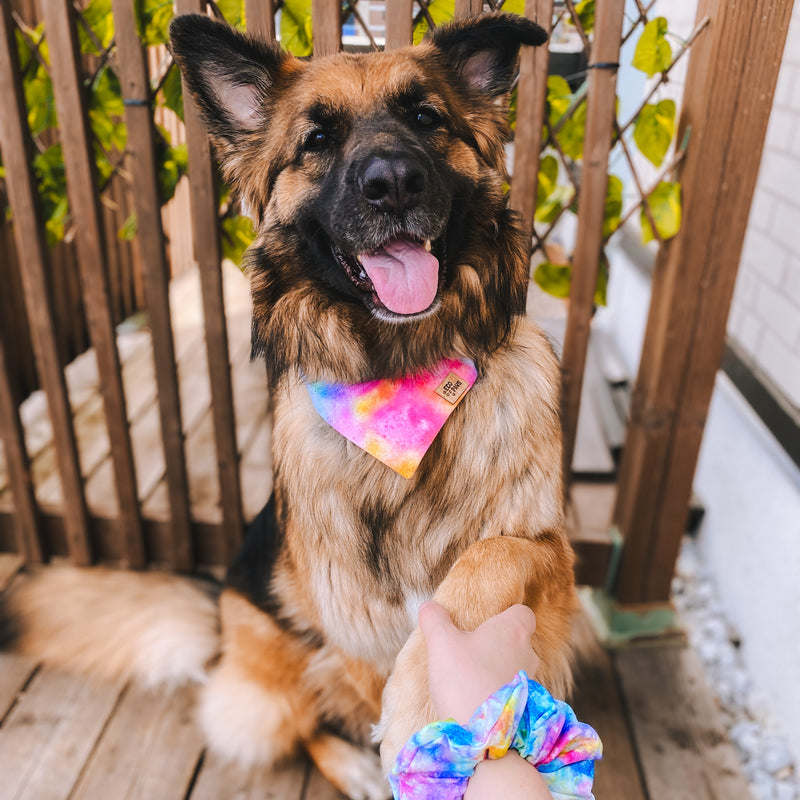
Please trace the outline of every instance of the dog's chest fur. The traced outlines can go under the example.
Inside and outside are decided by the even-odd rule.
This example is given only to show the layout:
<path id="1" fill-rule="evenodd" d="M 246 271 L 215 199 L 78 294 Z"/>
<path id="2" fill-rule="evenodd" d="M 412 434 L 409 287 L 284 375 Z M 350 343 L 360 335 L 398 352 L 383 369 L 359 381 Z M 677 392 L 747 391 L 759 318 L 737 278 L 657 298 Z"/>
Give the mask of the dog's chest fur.
<path id="1" fill-rule="evenodd" d="M 530 536 L 533 532 L 557 529 L 562 523 L 561 485 L 551 466 L 558 461 L 558 428 L 555 359 L 539 330 L 523 321 L 511 341 L 481 365 L 482 375 L 444 426 L 412 480 L 405 479 L 333 430 L 318 415 L 298 375 L 285 379 L 276 397 L 274 441 L 275 489 L 284 542 L 273 585 L 283 607 L 299 621 L 321 631 L 328 642 L 386 672 L 412 629 L 419 600 L 429 598 L 458 555 L 476 539 L 499 535 Z"/>

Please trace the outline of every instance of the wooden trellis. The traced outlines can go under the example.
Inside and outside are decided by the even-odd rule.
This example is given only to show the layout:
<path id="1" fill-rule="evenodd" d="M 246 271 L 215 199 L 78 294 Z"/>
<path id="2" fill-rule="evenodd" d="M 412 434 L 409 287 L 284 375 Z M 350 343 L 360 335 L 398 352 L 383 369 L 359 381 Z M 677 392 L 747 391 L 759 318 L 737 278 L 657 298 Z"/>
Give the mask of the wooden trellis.
<path id="1" fill-rule="evenodd" d="M 571 463 L 597 278 L 609 232 L 602 231 L 609 154 L 618 147 L 632 174 L 636 192 L 622 215 L 625 219 L 643 206 L 658 237 L 646 200 L 662 176 L 679 171 L 685 194 L 683 231 L 663 247 L 656 273 L 654 305 L 622 473 L 616 519 L 624 538 L 620 596 L 629 601 L 666 599 L 680 528 L 683 524 L 704 415 L 724 333 L 724 324 L 791 6 L 790 0 L 702 0 L 695 30 L 673 58 L 673 66 L 692 48 L 686 107 L 677 148 L 652 184 L 641 178 L 629 146 L 633 118 L 619 122 L 614 109 L 620 46 L 650 21 L 653 3 L 637 0 L 634 18 L 625 18 L 623 0 L 598 1 L 593 32 L 584 31 L 573 1 L 527 0 L 524 13 L 547 29 L 570 24 L 587 49 L 588 78 L 568 112 L 553 122 L 546 113 L 548 58 L 546 48 L 523 53 L 519 79 L 511 203 L 523 216 L 534 256 L 547 252 L 549 239 L 566 207 L 545 224 L 534 220 L 540 153 L 553 153 L 572 184 L 579 214 L 572 261 L 572 286 L 562 364 L 565 464 Z M 0 547 L 15 549 L 32 563 L 65 554 L 78 564 L 109 556 L 135 567 L 151 559 L 188 571 L 199 561 L 225 563 L 239 540 L 246 523 L 222 282 L 216 175 L 212 154 L 190 97 L 184 96 L 194 248 L 199 268 L 221 514 L 219 522 L 200 531 L 191 503 L 176 351 L 170 317 L 169 272 L 155 171 L 151 76 L 129 1 L 113 0 L 115 38 L 97 60 L 112 66 L 121 81 L 128 134 L 126 153 L 110 154 L 116 172 L 128 174 L 139 227 L 141 286 L 151 328 L 161 447 L 158 457 L 167 499 L 167 518 L 150 519 L 143 510 L 141 477 L 137 474 L 114 327 L 114 293 L 107 270 L 109 234 L 98 203 L 83 81 L 85 65 L 78 57 L 77 30 L 84 20 L 69 0 L 46 0 L 42 5 L 90 336 L 98 363 L 118 511 L 115 519 L 97 519 L 85 496 L 85 483 L 58 347 L 59 332 L 54 320 L 50 259 L 29 158 L 32 149 L 14 36 L 24 28 L 12 13 L 12 0 L 0 0 L 0 141 L 18 253 L 26 268 L 20 272 L 40 383 L 46 395 L 64 504 L 57 512 L 38 505 L 23 421 L 19 418 L 19 385 L 7 363 L 11 341 L 0 341 L 0 421 L 6 462 L 7 486 L 0 485 Z M 313 0 L 314 54 L 320 56 L 340 50 L 342 16 L 354 15 L 372 49 L 380 46 L 354 0 Z M 434 24 L 427 0 L 386 0 L 386 48 L 410 45 L 415 22 Z M 585 103 L 586 131 L 580 170 L 560 147 L 558 134 Z M 246 0 L 247 28 L 274 38 L 275 19 L 271 3 Z M 204 0 L 177 0 L 177 14 L 208 10 Z M 456 15 L 478 12 L 476 0 L 456 0 Z M 671 66 L 656 79 L 643 107 L 668 77 Z M 692 276 L 682 297 L 677 276 L 680 269 Z M 707 227 L 717 252 L 701 240 Z M 711 124 L 714 112 L 731 125 Z M 710 77 L 724 63 L 724 80 Z M 682 132 L 693 126 L 688 149 Z M 702 319 L 710 323 L 699 345 Z M 716 192 L 722 204 L 710 215 Z"/>

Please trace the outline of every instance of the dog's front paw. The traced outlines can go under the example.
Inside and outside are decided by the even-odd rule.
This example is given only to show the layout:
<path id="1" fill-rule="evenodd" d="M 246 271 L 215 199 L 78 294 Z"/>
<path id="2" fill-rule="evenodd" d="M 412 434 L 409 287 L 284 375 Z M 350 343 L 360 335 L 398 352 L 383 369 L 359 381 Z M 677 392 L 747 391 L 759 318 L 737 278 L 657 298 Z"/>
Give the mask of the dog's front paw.
<path id="1" fill-rule="evenodd" d="M 394 670 L 383 692 L 381 720 L 374 733 L 375 740 L 381 742 L 380 752 L 383 769 L 386 775 L 390 772 L 398 753 L 415 732 L 437 718 L 429 697 L 427 670 L 427 653 L 422 632 L 418 627 L 409 638 L 397 658 Z"/>
<path id="2" fill-rule="evenodd" d="M 329 734 L 319 734 L 305 745 L 312 759 L 323 776 L 351 800 L 390 800 L 392 793 L 388 782 L 382 771 L 379 757 L 370 749 L 357 746 L 336 736 Z"/>

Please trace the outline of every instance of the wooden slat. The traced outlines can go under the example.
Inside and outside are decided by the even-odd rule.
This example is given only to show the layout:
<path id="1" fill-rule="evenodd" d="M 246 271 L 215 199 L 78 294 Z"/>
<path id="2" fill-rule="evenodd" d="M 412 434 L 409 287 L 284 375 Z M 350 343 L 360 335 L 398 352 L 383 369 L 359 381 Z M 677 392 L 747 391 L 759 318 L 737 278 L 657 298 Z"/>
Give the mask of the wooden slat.
<path id="1" fill-rule="evenodd" d="M 604 756 L 596 766 L 596 775 L 593 789 L 596 800 L 647 800 L 635 752 L 629 734 L 623 702 L 618 685 L 611 656 L 598 644 L 588 620 L 581 615 L 576 622 L 576 640 L 578 644 L 578 658 L 574 671 L 576 687 L 571 702 L 579 719 L 595 728 L 603 742 Z"/>
<path id="2" fill-rule="evenodd" d="M 511 206 L 521 214 L 527 241 L 530 242 L 534 224 L 543 121 L 546 100 L 549 52 L 547 44 L 537 48 L 523 48 L 520 59 L 520 73 L 517 91 L 517 118 L 514 145 L 514 166 L 510 198 Z M 550 33 L 552 25 L 553 0 L 526 0 L 525 14 Z"/>
<path id="3" fill-rule="evenodd" d="M 562 393 L 561 404 L 564 439 L 564 474 L 568 477 L 574 449 L 585 361 L 587 356 L 590 329 L 602 242 L 603 221 L 607 186 L 607 168 L 616 110 L 616 70 L 605 68 L 590 69 L 587 103 L 587 113 L 580 195 L 578 199 L 578 222 L 572 269 L 569 312 L 562 359 Z M 615 0 L 597 5 L 591 61 L 600 65 L 618 62 L 625 0 Z"/>
<path id="4" fill-rule="evenodd" d="M 337 52 L 341 49 L 341 3 L 337 0 L 312 0 L 313 46 L 313 54 L 318 57 L 328 55 Z"/>
<path id="5" fill-rule="evenodd" d="M 19 399 L 12 383 L 7 364 L 5 342 L 0 338 L 0 434 L 4 447 L 4 452 L 13 498 L 15 513 L 15 536 L 17 544 L 17 552 L 23 555 L 29 562 L 40 562 L 44 559 L 38 535 L 38 515 L 31 477 L 29 460 L 24 438 L 24 434 L 18 411 Z"/>
<path id="6" fill-rule="evenodd" d="M 269 41 L 275 41 L 275 14 L 272 0 L 245 0 L 245 10 L 246 28 L 248 33 L 257 35 Z"/>
<path id="7" fill-rule="evenodd" d="M 97 800 L 101 798 L 124 798 L 128 800 L 153 800 L 157 798 L 185 798 L 202 753 L 203 739 L 194 717 L 195 692 L 189 688 L 179 691 L 147 691 L 130 687 L 120 702 L 73 793 L 69 795 L 72 800 Z"/>
<path id="8" fill-rule="evenodd" d="M 683 225 L 677 236 L 661 247 L 654 271 L 651 305 L 621 467 L 615 520 L 625 539 L 617 590 L 618 599 L 624 603 L 666 601 L 691 498 L 691 486 L 716 372 L 723 353 L 726 323 L 792 6 L 791 1 L 745 0 L 734 3 L 704 0 L 698 6 L 698 19 L 709 16 L 712 23 L 692 47 L 678 141 L 691 125 L 691 138 L 680 176 L 683 193 Z"/>
<path id="9" fill-rule="evenodd" d="M 78 457 L 64 377 L 61 369 L 57 337 L 54 327 L 54 308 L 48 285 L 48 255 L 33 177 L 30 170 L 31 157 L 29 136 L 25 122 L 27 118 L 19 76 L 15 42 L 9 10 L 9 0 L 0 0 L 0 135 L 9 196 L 14 217 L 14 228 L 18 255 L 26 267 L 20 271 L 40 381 L 47 394 L 48 408 L 54 432 L 59 471 L 65 497 L 64 510 L 65 525 L 72 557 L 76 563 L 87 564 L 91 558 L 88 537 L 88 517 L 84 497 Z"/>
<path id="10" fill-rule="evenodd" d="M 21 692 L 30 679 L 36 668 L 36 662 L 26 656 L 2 652 L 0 656 L 0 727 L 9 711 L 9 710 L 17 701 Z"/>
<path id="11" fill-rule="evenodd" d="M 224 797 L 233 800 L 300 800 L 303 796 L 311 800 L 322 800 L 314 795 L 308 794 L 302 795 L 308 766 L 306 761 L 291 761 L 272 770 L 256 767 L 245 769 L 233 764 L 223 762 L 212 754 L 207 753 L 192 791 L 187 800 L 219 800 Z"/>
<path id="12" fill-rule="evenodd" d="M 629 715 L 638 754 L 644 772 L 648 800 L 717 800 L 721 798 L 751 799 L 751 795 L 735 750 L 726 736 L 719 712 L 706 684 L 697 655 L 690 649 L 670 648 L 619 652 L 614 656 Z"/>
<path id="13" fill-rule="evenodd" d="M 62 672 L 44 669 L 36 675 L 11 711 L 0 729 L 0 800 L 60 800 L 68 795 L 80 775 L 85 760 L 93 750 L 108 718 L 115 706 L 121 689 L 120 685 L 104 684 Z"/>
<path id="14" fill-rule="evenodd" d="M 105 243 L 95 188 L 94 165 L 79 56 L 73 8 L 69 0 L 46 0 L 43 4 L 52 69 L 51 73 L 64 158 L 71 212 L 75 225 L 83 296 L 91 339 L 97 354 L 103 392 L 105 416 L 111 443 L 120 513 L 126 525 L 126 540 L 129 562 L 133 567 L 144 564 L 144 551 L 131 444 L 113 322 L 111 317 L 105 263 Z"/>
<path id="15" fill-rule="evenodd" d="M 385 49 L 392 50 L 412 44 L 413 10 L 413 0 L 387 0 L 385 22 L 386 26 Z"/>
<path id="16" fill-rule="evenodd" d="M 137 33 L 133 7 L 128 0 L 112 0 L 120 79 L 125 106 L 125 118 L 128 129 L 127 150 L 135 195 L 139 242 L 149 323 L 152 331 L 162 444 L 164 453 L 173 539 L 173 567 L 187 572 L 193 565 L 187 480 L 183 446 L 183 434 L 169 299 L 169 269 L 162 226 L 156 167 L 156 152 L 148 74 L 145 52 Z"/>
<path id="17" fill-rule="evenodd" d="M 483 0 L 455 0 L 455 18 L 463 17 L 480 13 L 483 7 Z"/>
<path id="18" fill-rule="evenodd" d="M 209 369 L 214 420 L 214 426 L 223 514 L 229 552 L 233 553 L 243 534 L 243 522 L 228 348 L 228 335 L 226 326 L 221 265 L 221 249 L 217 217 L 216 175 L 209 142 L 196 105 L 184 85 L 184 108 L 189 164 L 194 251 L 200 270 Z M 205 3 L 201 0 L 177 0 L 178 14 L 204 12 Z"/>

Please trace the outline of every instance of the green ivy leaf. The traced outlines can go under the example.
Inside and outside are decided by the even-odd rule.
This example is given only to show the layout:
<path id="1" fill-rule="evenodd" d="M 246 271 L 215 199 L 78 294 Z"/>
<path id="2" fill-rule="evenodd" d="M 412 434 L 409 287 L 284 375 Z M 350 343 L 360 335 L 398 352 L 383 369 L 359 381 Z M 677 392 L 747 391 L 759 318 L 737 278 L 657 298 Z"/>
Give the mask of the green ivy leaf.
<path id="1" fill-rule="evenodd" d="M 652 163 L 656 166 L 661 165 L 674 135 L 676 107 L 675 102 L 670 99 L 665 99 L 656 104 L 649 104 L 644 107 L 635 122 L 633 135 L 640 152 Z"/>
<path id="2" fill-rule="evenodd" d="M 159 144 L 158 182 L 159 186 L 159 194 L 162 204 L 167 202 L 174 196 L 178 182 L 188 172 L 188 151 L 185 143 L 174 147 L 168 144 L 165 138 Z"/>
<path id="3" fill-rule="evenodd" d="M 120 240 L 127 241 L 131 241 L 136 237 L 138 230 L 138 217 L 136 211 L 132 211 L 118 231 L 117 235 Z"/>
<path id="4" fill-rule="evenodd" d="M 81 13 L 82 17 L 94 34 L 100 45 L 104 49 L 108 48 L 113 40 L 114 34 L 114 23 L 111 5 L 111 0 L 91 0 Z M 78 32 L 81 52 L 95 55 L 99 55 L 101 51 L 86 31 L 83 26 L 78 24 Z"/>
<path id="5" fill-rule="evenodd" d="M 433 0 L 428 6 L 428 11 L 432 20 L 437 27 L 453 20 L 455 16 L 455 0 Z M 415 27 L 413 33 L 413 44 L 417 45 L 421 43 L 430 26 L 426 17 L 422 15 L 419 22 Z"/>
<path id="6" fill-rule="evenodd" d="M 534 273 L 534 280 L 544 291 L 553 296 L 564 298 L 568 297 L 570 293 L 571 279 L 571 271 L 572 269 L 570 265 L 559 265 L 548 262 L 544 262 L 537 267 Z"/>
<path id="7" fill-rule="evenodd" d="M 595 22 L 595 0 L 583 0 L 575 6 L 575 11 L 578 17 L 580 23 L 585 33 L 589 34 L 593 31 Z"/>
<path id="8" fill-rule="evenodd" d="M 250 219 L 244 216 L 225 217 L 222 221 L 221 243 L 224 257 L 228 258 L 238 265 L 241 263 L 244 252 L 254 239 L 255 233 Z"/>
<path id="9" fill-rule="evenodd" d="M 171 110 L 184 122 L 184 108 L 183 103 L 181 78 L 179 68 L 173 63 L 169 69 L 162 84 L 161 90 L 164 105 Z"/>
<path id="10" fill-rule="evenodd" d="M 620 222 L 623 204 L 623 182 L 617 175 L 609 174 L 604 210 L 603 229 L 603 238 L 606 239 L 616 230 Z"/>
<path id="11" fill-rule="evenodd" d="M 681 188 L 679 183 L 662 181 L 648 197 L 646 201 L 655 223 L 659 235 L 664 241 L 676 235 L 680 228 L 681 222 Z M 655 238 L 653 231 L 644 207 L 640 211 L 643 243 L 647 243 Z"/>
<path id="12" fill-rule="evenodd" d="M 609 263 L 605 253 L 601 253 L 599 263 L 597 279 L 593 301 L 596 306 L 607 306 L 607 292 L 609 269 Z"/>
<path id="13" fill-rule="evenodd" d="M 644 72 L 650 77 L 659 72 L 663 72 L 670 64 L 672 59 L 672 52 L 670 44 L 666 37 L 668 26 L 666 18 L 658 17 L 647 23 L 640 37 L 635 50 L 632 65 L 636 68 Z"/>
<path id="14" fill-rule="evenodd" d="M 217 0 L 216 4 L 225 19 L 229 24 L 242 31 L 244 30 L 245 24 L 245 13 L 244 0 Z"/>
<path id="15" fill-rule="evenodd" d="M 281 43 L 284 48 L 296 56 L 300 57 L 313 55 L 313 35 L 311 21 L 312 0 L 285 0 L 281 10 L 280 21 Z"/>
<path id="16" fill-rule="evenodd" d="M 143 43 L 148 46 L 167 44 L 169 40 L 169 24 L 173 16 L 173 5 L 172 0 L 135 0 L 135 15 L 138 33 Z"/>
<path id="17" fill-rule="evenodd" d="M 575 160 L 581 159 L 583 155 L 583 148 L 585 137 L 586 115 L 587 106 L 584 100 L 564 124 L 556 135 L 560 148 L 566 156 Z M 561 76 L 553 75 L 548 77 L 547 84 L 547 111 L 551 126 L 556 127 L 576 99 L 576 95 L 572 93 L 567 81 Z"/>
<path id="18" fill-rule="evenodd" d="M 557 159 L 551 155 L 545 155 L 540 162 L 537 190 L 537 197 L 536 208 L 534 217 L 537 222 L 548 224 L 554 221 L 565 207 L 571 202 L 573 191 L 570 186 L 561 185 L 557 183 L 559 168 Z"/>

